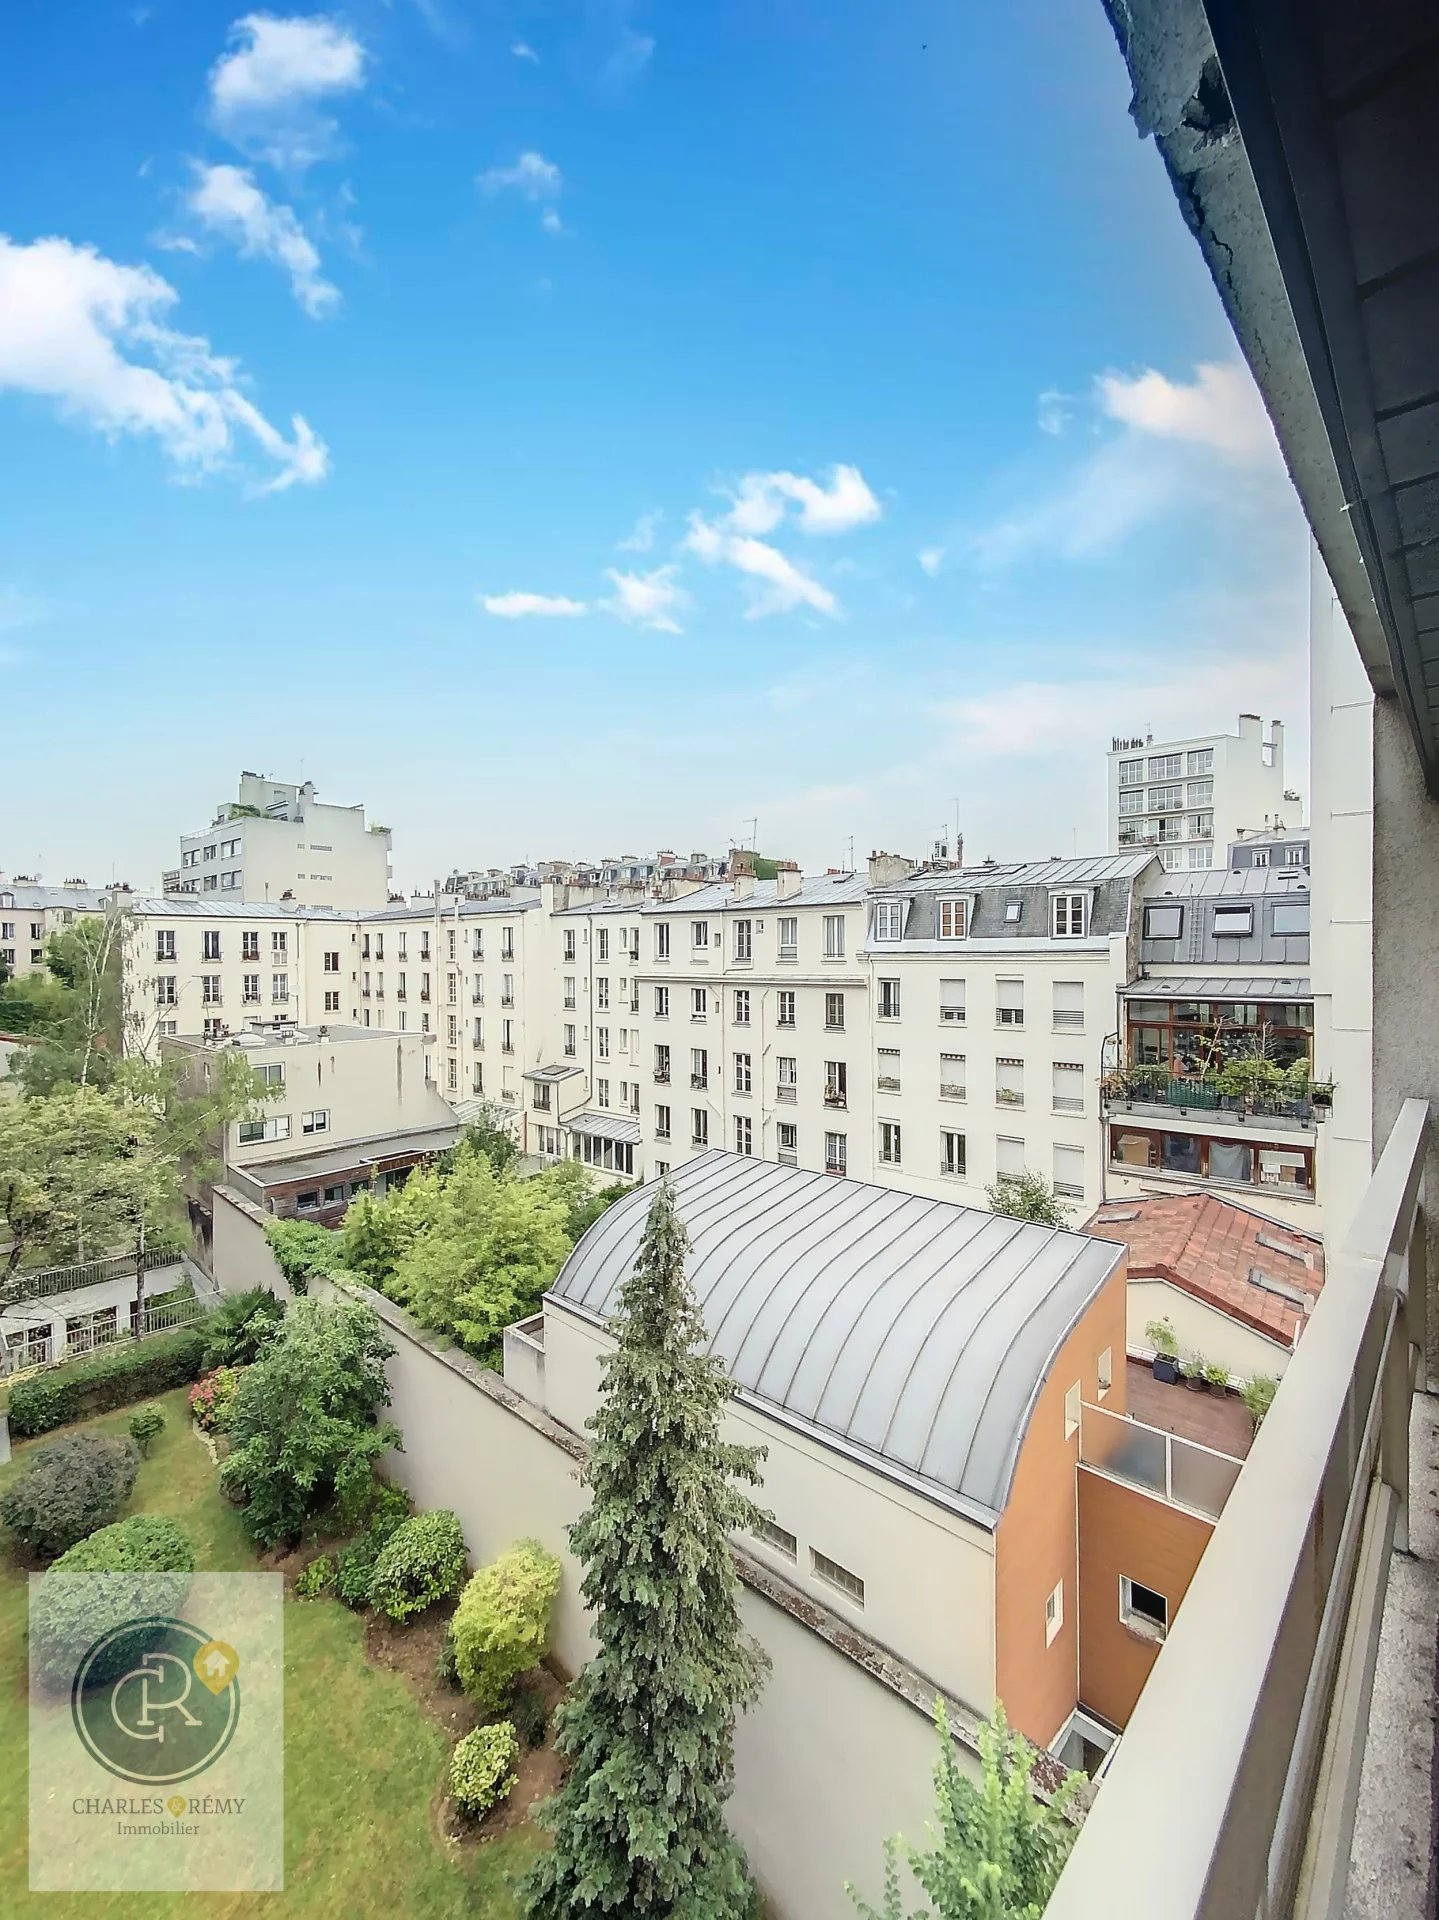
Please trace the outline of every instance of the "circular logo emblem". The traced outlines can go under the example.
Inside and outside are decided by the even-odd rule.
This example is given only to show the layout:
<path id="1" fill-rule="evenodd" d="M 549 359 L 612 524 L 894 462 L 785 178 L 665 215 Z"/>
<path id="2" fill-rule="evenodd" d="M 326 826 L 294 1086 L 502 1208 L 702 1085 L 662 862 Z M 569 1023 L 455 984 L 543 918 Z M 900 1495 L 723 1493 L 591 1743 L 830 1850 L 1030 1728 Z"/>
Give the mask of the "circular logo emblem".
<path id="1" fill-rule="evenodd" d="M 179 1783 L 204 1770 L 218 1758 L 232 1739 L 240 1712 L 239 1658 L 234 1648 L 185 1621 L 154 1615 L 129 1621 L 110 1630 L 89 1648 L 76 1669 L 71 1690 L 72 1717 L 80 1739 L 93 1758 L 111 1774 L 144 1785 Z"/>

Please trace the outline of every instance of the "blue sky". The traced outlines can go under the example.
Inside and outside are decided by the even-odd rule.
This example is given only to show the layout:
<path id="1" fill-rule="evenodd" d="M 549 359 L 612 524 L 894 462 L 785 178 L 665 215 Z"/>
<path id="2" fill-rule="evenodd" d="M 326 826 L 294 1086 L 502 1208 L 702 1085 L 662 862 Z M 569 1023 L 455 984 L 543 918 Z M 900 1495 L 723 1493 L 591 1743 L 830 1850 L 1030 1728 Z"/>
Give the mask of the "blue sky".
<path id="1" fill-rule="evenodd" d="M 958 807 L 971 854 L 1042 854 L 1102 843 L 1103 754 L 1111 732 L 1231 726 L 1241 706 L 1280 714 L 1303 745 L 1304 533 L 1262 413 L 1156 158 L 1127 118 L 1128 82 L 1098 1 L 756 0 L 494 5 L 471 0 L 365 0 L 342 11 L 250 13 L 204 0 L 21 0 L 0 19 L 0 688 L 8 760 L 0 868 L 150 882 L 242 767 L 314 781 L 396 828 L 396 873 L 416 885 L 458 863 L 724 844 L 757 815 L 761 845 L 821 866 L 874 844 L 919 851 Z"/>

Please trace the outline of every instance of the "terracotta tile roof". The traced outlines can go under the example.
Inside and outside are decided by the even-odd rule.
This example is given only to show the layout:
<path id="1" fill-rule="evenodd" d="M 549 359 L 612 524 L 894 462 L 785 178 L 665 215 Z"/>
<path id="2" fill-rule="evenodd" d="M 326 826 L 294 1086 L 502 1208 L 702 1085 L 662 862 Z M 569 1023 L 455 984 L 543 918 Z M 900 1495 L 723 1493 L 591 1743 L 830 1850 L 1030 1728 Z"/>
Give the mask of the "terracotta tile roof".
<path id="1" fill-rule="evenodd" d="M 1129 1248 L 1129 1279 L 1160 1278 L 1266 1335 L 1292 1346 L 1324 1282 L 1324 1254 L 1321 1240 L 1279 1225 L 1232 1202 L 1207 1194 L 1175 1194 L 1105 1203 L 1082 1228 L 1095 1237 L 1124 1243 Z M 1259 1284 L 1252 1276 L 1258 1273 L 1270 1286 Z"/>

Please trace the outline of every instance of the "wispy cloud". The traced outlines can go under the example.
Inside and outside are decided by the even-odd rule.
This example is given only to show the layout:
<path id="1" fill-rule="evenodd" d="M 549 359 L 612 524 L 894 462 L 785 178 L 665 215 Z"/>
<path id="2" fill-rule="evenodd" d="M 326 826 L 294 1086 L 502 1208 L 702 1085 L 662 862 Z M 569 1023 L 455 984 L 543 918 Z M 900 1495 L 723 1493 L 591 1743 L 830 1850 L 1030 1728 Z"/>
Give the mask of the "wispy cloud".
<path id="1" fill-rule="evenodd" d="M 664 518 L 662 510 L 654 509 L 640 514 L 631 533 L 616 544 L 620 551 L 647 552 L 654 547 L 657 530 Z"/>
<path id="2" fill-rule="evenodd" d="M 1041 432 L 1056 437 L 1064 433 L 1072 417 L 1074 404 L 1071 396 L 1057 389 L 1046 389 L 1039 394 L 1037 404 L 1037 424 Z"/>
<path id="3" fill-rule="evenodd" d="M 480 603 L 486 613 L 493 617 L 510 620 L 535 617 L 548 618 L 567 618 L 583 616 L 588 612 L 586 603 L 568 597 L 513 590 L 502 594 L 480 596 Z"/>
<path id="4" fill-rule="evenodd" d="M 804 607 L 831 616 L 838 611 L 836 597 L 774 546 L 747 534 L 733 532 L 695 512 L 691 514 L 685 547 L 708 565 L 725 564 L 745 576 L 748 596 L 745 618 L 751 620 Z"/>
<path id="5" fill-rule="evenodd" d="M 922 571 L 931 578 L 937 576 L 942 569 L 946 556 L 946 550 L 938 545 L 921 549 L 917 556 L 918 563 Z"/>
<path id="6" fill-rule="evenodd" d="M 612 596 L 601 603 L 605 609 L 624 622 L 667 633 L 680 634 L 683 630 L 676 616 L 690 605 L 689 594 L 677 583 L 678 567 L 672 563 L 645 573 L 630 573 L 607 568 L 606 575 L 614 590 Z"/>
<path id="7" fill-rule="evenodd" d="M 511 55 L 518 60 L 526 61 L 536 64 L 540 64 L 540 56 L 532 46 L 522 40 L 512 43 L 510 49 Z"/>
<path id="8" fill-rule="evenodd" d="M 333 149 L 338 129 L 320 103 L 361 89 L 367 77 L 368 55 L 359 39 L 337 19 L 323 15 L 283 17 L 254 12 L 237 20 L 230 29 L 230 49 L 216 61 L 209 75 L 210 118 L 217 131 L 243 150 L 288 171 L 299 171 Z"/>
<path id="9" fill-rule="evenodd" d="M 856 466 L 840 464 L 829 469 L 826 483 L 784 471 L 747 473 L 732 492 L 732 506 L 726 518 L 729 526 L 740 534 L 762 534 L 772 531 L 785 517 L 788 506 L 798 507 L 794 518 L 801 532 L 833 536 L 880 519 L 883 508 Z"/>
<path id="10" fill-rule="evenodd" d="M 558 197 L 563 188 L 563 176 L 559 167 L 538 152 L 523 151 L 512 165 L 491 168 L 479 176 L 477 184 L 487 195 L 513 190 L 530 200 L 536 201 Z"/>
<path id="11" fill-rule="evenodd" d="M 167 320 L 179 297 L 170 285 L 149 267 L 126 266 L 59 237 L 21 245 L 0 234 L 0 387 L 53 400 L 64 417 L 111 437 L 133 434 L 154 437 L 182 477 L 192 478 L 238 467 L 251 473 L 259 492 L 277 492 L 324 479 L 329 467 L 328 451 L 300 414 L 293 415 L 289 439 L 242 392 L 238 362 L 213 353 L 206 338 L 174 332 Z M 252 473 L 258 455 L 262 475 Z"/>
<path id="12" fill-rule="evenodd" d="M 188 211 L 210 232 L 234 244 L 243 256 L 270 260 L 287 272 L 296 301 L 313 318 L 324 317 L 339 308 L 340 291 L 322 276 L 320 254 L 305 233 L 292 209 L 268 198 L 249 170 L 231 165 L 210 165 L 194 162 L 195 183 L 185 202 Z"/>

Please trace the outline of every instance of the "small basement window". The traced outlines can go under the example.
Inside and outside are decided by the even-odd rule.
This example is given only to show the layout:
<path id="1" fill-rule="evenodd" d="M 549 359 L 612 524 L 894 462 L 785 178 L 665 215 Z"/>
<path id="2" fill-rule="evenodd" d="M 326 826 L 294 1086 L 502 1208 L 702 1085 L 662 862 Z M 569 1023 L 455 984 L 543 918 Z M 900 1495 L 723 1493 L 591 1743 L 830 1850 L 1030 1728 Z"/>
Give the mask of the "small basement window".
<path id="1" fill-rule="evenodd" d="M 862 1608 L 865 1602 L 865 1586 L 863 1580 L 835 1561 L 817 1550 L 811 1549 L 812 1571 L 815 1577 L 837 1590 L 853 1603 Z"/>
<path id="2" fill-rule="evenodd" d="M 757 1530 L 759 1537 L 765 1541 L 792 1561 L 797 1560 L 797 1538 L 794 1534 L 768 1519 L 762 1519 Z"/>
<path id="3" fill-rule="evenodd" d="M 1165 1596 L 1128 1576 L 1120 1575 L 1120 1618 L 1123 1625 L 1146 1637 L 1162 1641 L 1168 1632 L 1168 1603 Z"/>

